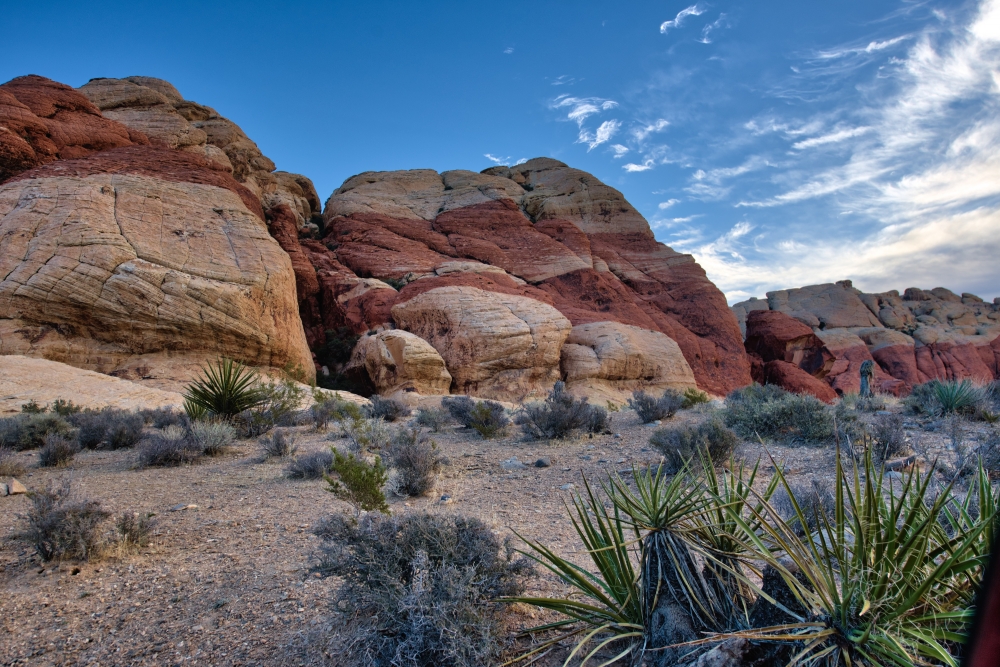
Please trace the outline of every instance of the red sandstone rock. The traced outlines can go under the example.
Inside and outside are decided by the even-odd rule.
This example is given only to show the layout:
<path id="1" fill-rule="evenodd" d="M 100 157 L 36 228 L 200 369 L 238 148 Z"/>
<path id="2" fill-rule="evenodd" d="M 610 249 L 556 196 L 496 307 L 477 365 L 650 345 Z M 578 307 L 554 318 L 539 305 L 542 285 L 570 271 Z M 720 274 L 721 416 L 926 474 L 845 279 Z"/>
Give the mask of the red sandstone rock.
<path id="1" fill-rule="evenodd" d="M 16 78 L 0 86 L 0 183 L 29 169 L 60 159 L 77 158 L 111 148 L 149 143 L 146 135 L 103 117 L 100 112 L 86 97 L 70 87 L 36 75 L 30 75 Z"/>
<path id="2" fill-rule="evenodd" d="M 827 403 L 833 403 L 838 397 L 837 392 L 825 382 L 814 377 L 794 364 L 780 360 L 773 360 L 764 364 L 763 372 L 766 383 L 779 385 L 789 391 L 801 394 L 810 394 Z"/>
<path id="3" fill-rule="evenodd" d="M 749 313 L 746 323 L 747 335 L 745 345 L 747 352 L 759 355 L 763 361 L 781 360 L 795 365 L 817 378 L 823 378 L 829 373 L 835 358 L 824 345 L 823 341 L 813 333 L 812 329 L 794 318 L 777 311 L 756 310 Z"/>

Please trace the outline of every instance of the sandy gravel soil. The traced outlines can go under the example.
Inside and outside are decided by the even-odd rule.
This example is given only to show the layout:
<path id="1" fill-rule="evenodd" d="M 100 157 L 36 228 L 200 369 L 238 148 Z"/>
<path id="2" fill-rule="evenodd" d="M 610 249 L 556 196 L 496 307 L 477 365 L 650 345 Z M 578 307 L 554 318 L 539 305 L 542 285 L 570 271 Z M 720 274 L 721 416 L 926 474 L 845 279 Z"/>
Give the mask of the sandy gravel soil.
<path id="1" fill-rule="evenodd" d="M 21 454 L 30 471 L 22 480 L 31 490 L 68 479 L 80 496 L 98 500 L 112 512 L 132 511 L 156 513 L 155 543 L 140 553 L 93 563 L 43 564 L 25 543 L 10 539 L 29 503 L 23 495 L 0 499 L 0 665 L 305 665 L 319 659 L 316 638 L 335 632 L 341 621 L 330 603 L 335 582 L 309 573 L 318 558 L 318 540 L 308 530 L 322 517 L 347 507 L 324 491 L 324 482 L 285 480 L 283 461 L 260 462 L 257 443 L 241 441 L 228 455 L 180 468 L 135 470 L 133 452 L 83 452 L 66 469 L 39 469 L 33 451 Z M 615 471 L 660 460 L 646 442 L 655 427 L 641 425 L 634 411 L 613 413 L 613 435 L 558 442 L 525 442 L 515 433 L 502 440 L 486 441 L 453 426 L 432 436 L 450 462 L 430 497 L 390 500 L 394 514 L 422 511 L 478 516 L 505 537 L 516 531 L 585 563 L 563 505 L 572 492 L 560 487 Z M 768 449 L 795 479 L 832 478 L 834 449 L 771 445 Z M 946 422 L 924 424 L 908 418 L 905 431 L 917 451 L 949 461 L 952 430 Z M 308 427 L 295 428 L 300 455 L 333 444 Z M 530 465 L 540 457 L 551 457 L 551 467 L 506 471 L 500 463 L 515 456 Z M 530 593 L 556 594 L 562 588 L 551 576 L 539 576 Z M 973 445 L 990 427 L 961 423 L 961 436 Z M 706 418 L 700 411 L 683 411 L 670 422 L 693 423 Z M 759 444 L 743 444 L 741 455 L 753 460 L 763 452 Z M 541 617 L 526 610 L 521 615 L 524 626 L 536 624 Z M 190 509 L 171 511 L 176 505 L 198 505 Z M 765 461 L 765 474 L 774 471 Z"/>

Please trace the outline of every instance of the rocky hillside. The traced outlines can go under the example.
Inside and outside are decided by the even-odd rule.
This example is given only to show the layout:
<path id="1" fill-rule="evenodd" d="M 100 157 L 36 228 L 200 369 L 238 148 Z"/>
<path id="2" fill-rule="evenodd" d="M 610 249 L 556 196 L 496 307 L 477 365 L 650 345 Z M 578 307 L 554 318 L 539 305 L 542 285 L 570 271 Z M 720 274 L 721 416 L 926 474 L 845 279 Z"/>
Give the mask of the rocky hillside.
<path id="1" fill-rule="evenodd" d="M 314 368 L 299 318 L 292 262 L 268 233 L 265 210 L 296 220 L 294 196 L 284 194 L 278 175 L 271 184 L 261 173 L 270 163 L 255 159 L 242 133 L 232 130 L 218 151 L 210 149 L 211 131 L 188 132 L 182 142 L 169 140 L 166 123 L 144 122 L 144 113 L 164 115 L 166 106 L 135 107 L 127 125 L 105 116 L 82 92 L 41 77 L 27 75 L 0 85 L 0 353 L 43 357 L 83 368 L 175 388 L 207 360 L 221 354 L 246 358 L 262 366 L 303 368 L 308 376 Z M 159 82 L 168 95 L 135 83 L 128 93 L 148 101 L 151 93 L 176 101 L 182 99 L 170 85 Z M 206 123 L 228 124 L 208 109 Z"/>
<path id="2" fill-rule="evenodd" d="M 364 173 L 347 180 L 325 203 L 323 233 L 315 239 L 300 239 L 289 222 L 274 221 L 272 232 L 292 258 L 299 281 L 300 308 L 306 335 L 315 350 L 323 347 L 330 332 L 365 334 L 347 368 L 383 393 L 406 389 L 433 394 L 448 386 L 452 392 L 515 400 L 545 392 L 561 377 L 573 392 L 619 401 L 635 388 L 698 387 L 720 395 L 751 381 L 738 326 L 722 295 L 692 258 L 655 241 L 646 220 L 617 192 L 591 175 L 551 159 L 539 158 L 515 167 L 490 168 L 482 172 L 420 170 Z"/>
<path id="3" fill-rule="evenodd" d="M 795 390 L 808 391 L 829 401 L 838 394 L 859 391 L 860 365 L 867 360 L 875 362 L 875 381 L 880 390 L 897 395 L 908 395 L 913 386 L 935 379 L 987 382 L 1000 377 L 1000 298 L 989 304 L 973 294 L 957 295 L 942 287 L 929 290 L 909 288 L 901 296 L 898 291 L 869 294 L 854 288 L 850 281 L 769 292 L 766 299 L 751 299 L 732 306 L 745 336 L 745 344 L 756 381 L 778 383 Z"/>

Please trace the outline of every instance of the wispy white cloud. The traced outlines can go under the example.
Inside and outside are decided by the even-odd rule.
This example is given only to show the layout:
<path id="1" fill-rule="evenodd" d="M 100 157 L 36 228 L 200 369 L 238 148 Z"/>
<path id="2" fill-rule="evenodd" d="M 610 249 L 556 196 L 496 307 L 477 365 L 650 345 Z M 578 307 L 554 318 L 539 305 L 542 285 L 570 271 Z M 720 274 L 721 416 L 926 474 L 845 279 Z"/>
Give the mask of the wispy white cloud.
<path id="1" fill-rule="evenodd" d="M 870 132 L 873 128 L 866 126 L 848 128 L 840 129 L 824 135 L 803 140 L 795 143 L 792 147 L 797 150 L 802 150 L 832 143 L 839 143 L 851 138 L 857 137 Z"/>
<path id="2" fill-rule="evenodd" d="M 670 125 L 669 121 L 663 119 L 659 119 L 654 122 L 649 124 L 645 124 L 634 128 L 630 131 L 637 141 L 641 143 L 650 135 L 664 130 Z"/>
<path id="3" fill-rule="evenodd" d="M 630 149 L 628 147 L 621 144 L 614 144 L 610 146 L 610 148 L 614 155 L 612 156 L 616 159 L 624 157 L 628 153 Z"/>
<path id="4" fill-rule="evenodd" d="M 510 157 L 500 157 L 487 153 L 483 155 L 489 160 L 500 166 L 510 166 L 512 158 Z M 512 164 L 516 165 L 525 163 L 528 158 L 521 158 Z"/>
<path id="5" fill-rule="evenodd" d="M 630 163 L 623 165 L 623 169 L 628 172 L 641 172 L 650 170 L 655 166 L 655 162 L 650 158 L 640 164 Z"/>
<path id="6" fill-rule="evenodd" d="M 568 75 L 562 75 L 557 77 L 549 84 L 553 86 L 568 85 L 572 85 L 579 80 Z"/>
<path id="7" fill-rule="evenodd" d="M 699 16 L 707 10 L 698 3 L 681 10 L 672 20 L 664 21 L 660 26 L 660 32 L 665 35 L 670 29 L 679 28 L 688 16 Z"/>
<path id="8" fill-rule="evenodd" d="M 578 143 L 585 143 L 588 147 L 588 152 L 596 147 L 609 141 L 621 127 L 621 120 L 608 120 L 601 123 L 596 130 L 592 132 L 583 126 L 585 122 L 591 116 L 619 107 L 615 100 L 593 97 L 578 98 L 565 94 L 557 97 L 550 104 L 550 108 L 566 110 L 566 119 L 577 123 L 578 129 Z"/>
<path id="9" fill-rule="evenodd" d="M 617 132 L 621 126 L 621 122 L 617 120 L 609 120 L 604 122 L 592 133 L 581 129 L 578 142 L 588 144 L 588 152 L 610 140 Z"/>
<path id="10" fill-rule="evenodd" d="M 706 44 L 712 43 L 712 33 L 721 28 L 729 27 L 729 22 L 725 13 L 721 13 L 717 20 L 704 26 L 701 37 L 700 42 Z"/>
<path id="11" fill-rule="evenodd" d="M 675 205 L 681 201 L 675 198 L 672 198 L 664 202 L 660 202 L 658 205 L 658 210 L 664 210 L 669 208 Z"/>
<path id="12" fill-rule="evenodd" d="M 881 41 L 871 41 L 865 46 L 849 46 L 841 47 L 829 50 L 819 51 L 816 54 L 816 58 L 826 60 L 842 58 L 846 56 L 864 54 L 870 54 L 884 50 L 911 38 L 911 35 L 904 35 Z"/>
<path id="13" fill-rule="evenodd" d="M 510 46 L 507 46 L 503 51 L 504 54 L 511 54 L 515 51 L 514 47 Z"/>

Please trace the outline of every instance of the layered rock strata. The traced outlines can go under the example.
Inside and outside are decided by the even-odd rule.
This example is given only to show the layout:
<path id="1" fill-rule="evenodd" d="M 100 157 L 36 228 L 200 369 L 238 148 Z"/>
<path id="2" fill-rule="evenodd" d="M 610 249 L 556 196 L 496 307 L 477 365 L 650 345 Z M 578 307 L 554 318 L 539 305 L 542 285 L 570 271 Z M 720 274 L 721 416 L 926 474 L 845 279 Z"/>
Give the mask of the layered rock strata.
<path id="1" fill-rule="evenodd" d="M 295 237 L 291 222 L 272 223 L 272 232 L 293 259 L 301 258 L 300 305 L 306 335 L 315 350 L 323 345 L 328 332 L 348 329 L 356 333 L 398 327 L 423 337 L 441 354 L 452 377 L 452 390 L 515 400 L 543 394 L 560 377 L 581 391 L 612 392 L 619 400 L 635 387 L 696 386 L 718 395 L 751 382 L 738 326 L 723 297 L 692 258 L 655 241 L 646 221 L 619 193 L 588 174 L 551 159 L 539 158 L 515 167 L 492 168 L 481 172 L 420 170 L 364 173 L 347 180 L 326 202 L 323 237 L 311 241 Z M 614 352 L 594 342 L 586 364 L 579 350 L 562 353 L 571 328 L 600 323 L 622 340 Z M 544 335 L 536 333 L 536 319 L 523 313 L 538 313 L 547 323 Z"/>
<path id="2" fill-rule="evenodd" d="M 260 198 L 236 180 L 223 165 L 196 153 L 151 144 L 143 133 L 103 117 L 79 91 L 38 77 L 23 77 L 0 87 L 0 92 L 41 114 L 23 120 L 20 138 L 33 147 L 39 167 L 28 161 L 9 167 L 0 189 L 0 354 L 24 354 L 172 388 L 189 379 L 202 363 L 223 353 L 262 366 L 299 368 L 310 378 L 314 369 L 298 314 L 295 276 L 288 256 L 268 233 Z M 36 134 L 31 128 L 46 126 L 49 135 Z"/>
<path id="3" fill-rule="evenodd" d="M 759 338 L 763 334 L 778 338 L 786 336 L 792 322 L 821 340 L 823 349 L 835 360 L 829 368 L 817 373 L 809 363 L 787 359 L 776 353 L 762 355 L 766 360 L 782 358 L 819 379 L 824 379 L 838 394 L 858 392 L 860 365 L 867 360 L 876 362 L 875 383 L 881 391 L 897 395 L 909 394 L 913 386 L 933 380 L 971 380 L 982 384 L 1000 376 L 1000 299 L 991 304 L 972 294 L 957 295 L 944 288 L 929 290 L 909 288 L 901 295 L 896 291 L 868 294 L 854 288 L 849 280 L 836 283 L 770 292 L 766 299 L 755 299 L 735 304 L 733 310 L 745 333 L 748 354 L 759 354 Z"/>

